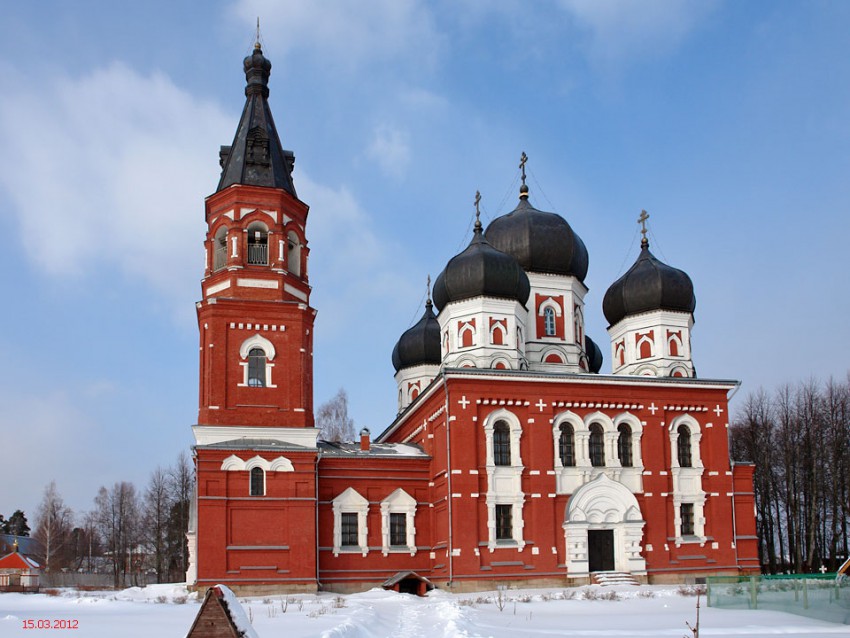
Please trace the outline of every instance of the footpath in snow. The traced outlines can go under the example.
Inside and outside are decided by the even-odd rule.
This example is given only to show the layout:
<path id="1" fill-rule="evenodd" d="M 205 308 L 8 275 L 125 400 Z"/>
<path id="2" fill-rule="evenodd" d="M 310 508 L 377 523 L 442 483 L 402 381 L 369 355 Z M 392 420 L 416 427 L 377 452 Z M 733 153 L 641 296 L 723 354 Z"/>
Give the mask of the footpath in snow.
<path id="1" fill-rule="evenodd" d="M 681 638 L 690 634 L 684 622 L 695 623 L 696 597 L 680 595 L 677 587 L 648 586 L 597 587 L 456 594 L 435 591 L 423 598 L 379 590 L 345 596 L 329 594 L 239 598 L 243 608 L 259 638 L 300 637 L 343 638 L 447 638 L 452 637 L 475 638 L 567 637 L 572 638 Z M 199 598 L 180 585 L 157 585 L 114 592 L 81 592 L 60 589 L 57 595 L 0 594 L 0 637 L 71 635 L 90 638 L 183 637 L 188 632 L 200 607 Z M 700 637 L 748 638 L 789 637 L 824 638 L 850 634 L 850 627 L 778 612 L 725 610 L 706 608 L 702 599 Z M 57 620 L 74 621 L 75 630 L 38 628 Z"/>

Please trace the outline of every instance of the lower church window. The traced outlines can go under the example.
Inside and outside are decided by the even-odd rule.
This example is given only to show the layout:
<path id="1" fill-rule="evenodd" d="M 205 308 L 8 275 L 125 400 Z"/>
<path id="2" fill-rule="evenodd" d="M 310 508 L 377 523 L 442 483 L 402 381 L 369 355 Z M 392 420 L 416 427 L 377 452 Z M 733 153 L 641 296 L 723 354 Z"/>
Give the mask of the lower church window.
<path id="1" fill-rule="evenodd" d="M 495 505 L 496 523 L 496 540 L 513 540 L 512 509 L 512 505 Z"/>
<path id="2" fill-rule="evenodd" d="M 263 469 L 259 467 L 255 467 L 250 470 L 250 485 L 249 492 L 250 496 L 263 496 L 265 492 L 264 486 L 265 478 Z"/>
<path id="3" fill-rule="evenodd" d="M 694 523 L 694 505 L 691 503 L 681 504 L 680 510 L 681 526 L 681 536 L 693 536 L 695 532 Z"/>
<path id="4" fill-rule="evenodd" d="M 396 547 L 407 546 L 407 526 L 406 524 L 407 514 L 403 513 L 390 513 L 390 545 Z"/>
<path id="5" fill-rule="evenodd" d="M 358 513 L 341 513 L 341 546 L 346 547 L 355 547 L 359 546 L 358 535 Z"/>
<path id="6" fill-rule="evenodd" d="M 604 441 L 604 436 L 602 426 L 597 423 L 590 425 L 589 450 L 590 459 L 592 467 L 605 467 Z"/>

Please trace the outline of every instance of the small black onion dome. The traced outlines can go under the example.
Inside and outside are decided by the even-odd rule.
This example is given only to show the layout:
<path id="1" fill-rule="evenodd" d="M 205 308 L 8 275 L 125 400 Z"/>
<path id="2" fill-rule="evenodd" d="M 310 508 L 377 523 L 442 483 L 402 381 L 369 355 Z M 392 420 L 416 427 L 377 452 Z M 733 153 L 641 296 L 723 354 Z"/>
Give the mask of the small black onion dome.
<path id="1" fill-rule="evenodd" d="M 696 302 L 691 279 L 685 272 L 665 264 L 657 259 L 649 250 L 648 242 L 643 240 L 640 255 L 631 268 L 608 288 L 603 299 L 603 313 L 611 326 L 615 325 L 625 317 L 655 310 L 667 310 L 691 313 L 695 310 Z"/>
<path id="2" fill-rule="evenodd" d="M 603 361 L 603 356 L 599 347 L 589 336 L 585 335 L 584 342 L 587 359 L 590 373 L 598 374 L 601 369 Z"/>
<path id="3" fill-rule="evenodd" d="M 589 261 L 587 250 L 583 242 L 564 218 L 556 214 L 537 210 L 528 202 L 528 187 L 523 185 L 520 191 L 520 202 L 513 211 L 497 218 L 490 223 L 485 236 L 492 246 L 515 257 L 522 267 L 528 272 L 535 272 L 574 276 L 583 282 L 587 274 Z"/>
<path id="4" fill-rule="evenodd" d="M 480 221 L 476 220 L 473 238 L 468 247 L 449 261 L 443 271 L 436 279 L 433 290 L 434 303 L 440 311 L 450 302 L 483 296 L 514 299 L 525 305 L 530 295 L 530 285 L 527 275 L 514 257 L 495 248 L 485 239 Z"/>
<path id="5" fill-rule="evenodd" d="M 440 364 L 441 360 L 440 335 L 440 327 L 433 310 L 432 302 L 428 298 L 423 316 L 415 325 L 403 333 L 393 348 L 392 357 L 392 362 L 396 372 L 402 369 L 422 364 Z"/>
<path id="6" fill-rule="evenodd" d="M 263 54 L 259 42 L 254 45 L 254 49 L 252 54 L 244 58 L 243 65 L 247 83 L 245 90 L 246 96 L 255 93 L 261 93 L 267 98 L 269 94 L 268 81 L 272 64 Z"/>

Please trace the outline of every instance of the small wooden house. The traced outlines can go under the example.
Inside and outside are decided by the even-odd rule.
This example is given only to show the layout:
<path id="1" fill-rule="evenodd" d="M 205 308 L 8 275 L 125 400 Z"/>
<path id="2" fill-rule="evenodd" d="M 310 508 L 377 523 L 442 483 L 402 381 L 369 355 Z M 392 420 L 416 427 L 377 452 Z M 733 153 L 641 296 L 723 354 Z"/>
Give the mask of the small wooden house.
<path id="1" fill-rule="evenodd" d="M 15 542 L 13 551 L 0 558 L 0 592 L 35 592 L 39 591 L 40 567 L 36 561 L 19 552 L 17 542 Z"/>

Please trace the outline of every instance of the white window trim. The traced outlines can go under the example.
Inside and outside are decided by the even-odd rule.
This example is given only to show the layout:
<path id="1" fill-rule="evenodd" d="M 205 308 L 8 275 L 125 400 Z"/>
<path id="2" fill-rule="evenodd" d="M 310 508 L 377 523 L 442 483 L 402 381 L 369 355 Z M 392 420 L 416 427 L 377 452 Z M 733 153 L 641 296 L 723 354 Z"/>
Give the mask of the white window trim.
<path id="1" fill-rule="evenodd" d="M 416 500 L 402 489 L 398 488 L 380 504 L 382 524 L 382 552 L 385 557 L 390 553 L 408 553 L 412 556 L 416 555 L 415 533 L 415 524 Z M 406 514 L 406 546 L 391 546 L 390 541 L 390 514 Z"/>
<path id="2" fill-rule="evenodd" d="M 333 534 L 334 538 L 333 553 L 335 557 L 342 553 L 360 553 L 365 557 L 368 553 L 368 528 L 367 523 L 369 502 L 353 488 L 349 487 L 332 501 L 334 520 Z M 342 513 L 356 513 L 358 517 L 358 546 L 342 546 L 341 537 L 341 517 Z"/>
<path id="3" fill-rule="evenodd" d="M 507 319 L 499 319 L 495 320 L 489 331 L 490 343 L 489 345 L 494 345 L 509 346 L 508 342 Z M 495 344 L 494 336 L 496 331 L 502 332 L 502 344 Z"/>
<path id="4" fill-rule="evenodd" d="M 521 488 L 521 480 L 523 469 L 520 444 L 522 433 L 520 420 L 511 412 L 502 408 L 491 413 L 484 419 L 485 447 L 486 458 L 485 463 L 488 480 L 488 490 L 486 496 L 488 515 L 488 547 L 491 552 L 496 549 L 508 547 L 522 551 L 525 547 L 523 509 L 525 496 Z M 493 433 L 495 424 L 502 420 L 508 425 L 511 450 L 511 466 L 496 466 L 493 457 Z M 512 505 L 512 523 L 513 541 L 496 540 L 496 522 L 495 505 Z"/>
<path id="5" fill-rule="evenodd" d="M 702 545 L 706 542 L 705 529 L 705 506 L 706 495 L 702 488 L 702 476 L 704 472 L 700 446 L 702 433 L 699 423 L 692 415 L 685 413 L 674 418 L 671 422 L 669 428 L 671 471 L 673 486 L 674 527 L 677 546 L 690 543 L 698 543 Z M 678 457 L 678 428 L 682 425 L 688 426 L 690 433 L 692 467 L 680 467 Z M 684 503 L 694 504 L 694 536 L 681 536 L 681 511 L 680 506 Z M 692 488 L 686 490 L 685 485 Z"/>
<path id="6" fill-rule="evenodd" d="M 240 347 L 240 356 L 242 360 L 239 365 L 243 368 L 243 381 L 237 387 L 249 387 L 248 380 L 248 356 L 252 348 L 261 348 L 266 353 L 266 388 L 276 388 L 277 386 L 272 381 L 272 371 L 275 365 L 273 361 L 276 355 L 273 343 L 258 333 L 244 340 Z"/>

